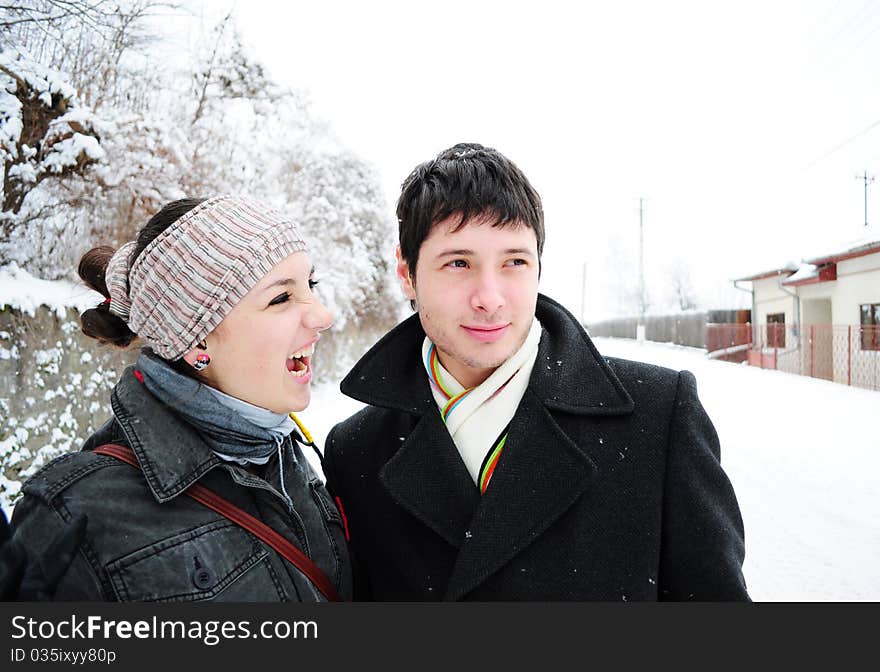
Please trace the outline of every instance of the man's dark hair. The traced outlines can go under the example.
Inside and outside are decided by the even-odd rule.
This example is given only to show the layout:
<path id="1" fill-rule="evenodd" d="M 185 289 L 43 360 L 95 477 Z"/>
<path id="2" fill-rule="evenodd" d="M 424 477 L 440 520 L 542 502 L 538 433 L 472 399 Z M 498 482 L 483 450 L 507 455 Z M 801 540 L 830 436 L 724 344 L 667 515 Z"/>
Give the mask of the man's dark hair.
<path id="1" fill-rule="evenodd" d="M 527 225 L 535 232 L 539 258 L 542 252 L 545 237 L 543 212 L 540 197 L 517 166 L 497 150 L 473 143 L 460 143 L 440 153 L 437 157 L 418 166 L 404 182 L 397 206 L 401 255 L 408 266 L 410 274 L 414 277 L 420 248 L 435 224 L 456 214 L 460 219 L 454 231 L 460 229 L 471 217 L 486 217 L 492 226 Z"/>

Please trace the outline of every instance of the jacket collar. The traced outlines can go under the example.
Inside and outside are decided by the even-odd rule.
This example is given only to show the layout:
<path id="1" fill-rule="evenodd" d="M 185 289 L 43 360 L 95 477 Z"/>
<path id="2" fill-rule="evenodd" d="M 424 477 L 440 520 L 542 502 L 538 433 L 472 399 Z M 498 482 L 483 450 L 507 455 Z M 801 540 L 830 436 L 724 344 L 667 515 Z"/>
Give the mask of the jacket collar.
<path id="1" fill-rule="evenodd" d="M 562 305 L 539 293 L 536 314 L 543 328 L 537 360 L 528 386 L 547 408 L 583 415 L 616 415 L 630 413 L 634 402 L 576 319 Z M 421 362 L 421 347 L 425 335 L 417 314 L 413 315 L 395 327 L 368 351 L 341 382 L 340 387 L 344 394 L 365 403 L 413 414 L 422 414 L 434 405 L 427 377 L 420 367 L 414 370 L 411 362 Z"/>
<path id="2" fill-rule="evenodd" d="M 124 430 L 125 437 L 136 456 L 145 476 L 147 482 L 157 501 L 165 502 L 174 498 L 212 469 L 223 463 L 210 449 L 193 426 L 180 420 L 172 410 L 152 395 L 136 377 L 134 367 L 128 367 L 111 393 L 111 405 L 116 419 Z"/>
<path id="3" fill-rule="evenodd" d="M 505 447 L 486 493 L 481 497 L 443 424 L 420 363 L 423 334 L 417 315 L 397 326 L 361 359 L 341 385 L 343 393 L 365 402 L 421 416 L 405 441 L 379 472 L 379 479 L 395 501 L 458 550 L 455 566 L 446 588 L 445 599 L 456 600 L 466 595 L 526 547 L 566 511 L 599 475 L 592 454 L 601 449 L 600 429 L 594 422 L 579 422 L 576 436 L 567 435 L 557 420 L 564 416 L 622 415 L 633 411 L 633 401 L 573 316 L 553 300 L 539 295 L 536 314 L 543 327 L 538 356 L 529 384 L 510 427 Z"/>

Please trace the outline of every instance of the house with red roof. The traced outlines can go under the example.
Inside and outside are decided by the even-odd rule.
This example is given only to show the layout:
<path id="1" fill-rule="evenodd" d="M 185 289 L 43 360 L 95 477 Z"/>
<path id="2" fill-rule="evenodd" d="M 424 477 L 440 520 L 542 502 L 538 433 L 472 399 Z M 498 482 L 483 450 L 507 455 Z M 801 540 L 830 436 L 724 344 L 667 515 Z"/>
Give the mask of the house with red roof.
<path id="1" fill-rule="evenodd" d="M 751 344 L 748 359 L 750 364 L 797 373 L 880 390 L 880 240 L 861 239 L 837 251 L 736 279 L 733 284 L 750 283 L 752 296 L 752 321 Z"/>

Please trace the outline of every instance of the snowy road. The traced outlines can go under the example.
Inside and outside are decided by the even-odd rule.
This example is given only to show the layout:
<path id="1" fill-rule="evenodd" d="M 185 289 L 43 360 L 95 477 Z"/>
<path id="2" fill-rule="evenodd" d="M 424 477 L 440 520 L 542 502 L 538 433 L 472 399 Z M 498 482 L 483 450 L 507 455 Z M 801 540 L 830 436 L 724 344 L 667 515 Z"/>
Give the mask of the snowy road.
<path id="1" fill-rule="evenodd" d="M 752 598 L 761 601 L 827 601 L 880 600 L 880 436 L 875 427 L 880 408 L 880 394 L 808 378 L 705 359 L 701 350 L 615 339 L 595 339 L 603 355 L 643 360 L 676 369 L 688 369 L 696 375 L 702 400 L 720 435 L 723 465 L 734 485 L 743 515 L 746 533 L 746 577 Z M 315 387 L 311 408 L 301 415 L 321 446 L 333 423 L 357 410 L 362 405 L 341 395 L 333 384 Z"/>

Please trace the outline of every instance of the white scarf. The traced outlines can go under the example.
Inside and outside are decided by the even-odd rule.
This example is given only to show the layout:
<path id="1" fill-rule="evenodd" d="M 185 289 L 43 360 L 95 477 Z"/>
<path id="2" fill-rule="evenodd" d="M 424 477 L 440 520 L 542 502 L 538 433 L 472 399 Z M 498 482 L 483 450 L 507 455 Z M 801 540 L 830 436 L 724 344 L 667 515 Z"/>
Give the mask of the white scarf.
<path id="1" fill-rule="evenodd" d="M 484 493 L 506 437 L 506 429 L 513 417 L 527 386 L 537 355 L 542 325 L 534 318 L 523 345 L 481 384 L 467 390 L 441 365 L 433 343 L 426 337 L 422 346 L 423 362 L 431 384 L 432 393 L 451 436 L 475 484 Z"/>

